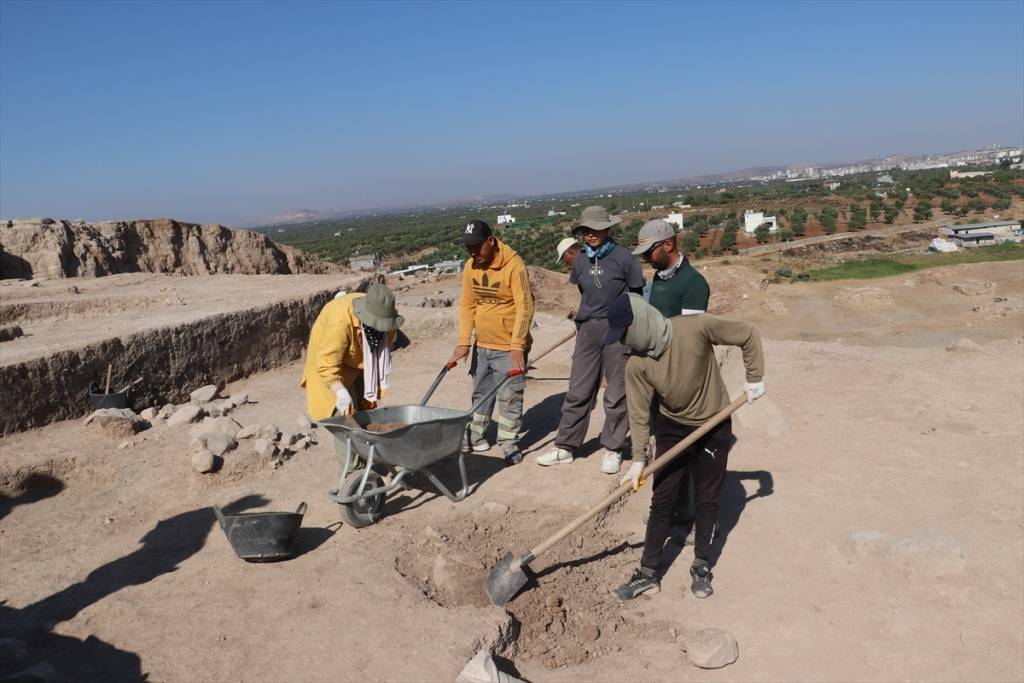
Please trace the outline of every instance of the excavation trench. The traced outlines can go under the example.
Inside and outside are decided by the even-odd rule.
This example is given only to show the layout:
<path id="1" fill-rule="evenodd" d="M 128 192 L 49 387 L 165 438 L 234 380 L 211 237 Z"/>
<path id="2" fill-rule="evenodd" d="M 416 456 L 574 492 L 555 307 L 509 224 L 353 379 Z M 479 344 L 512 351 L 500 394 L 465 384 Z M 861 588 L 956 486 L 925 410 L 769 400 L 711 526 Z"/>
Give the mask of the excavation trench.
<path id="1" fill-rule="evenodd" d="M 625 640 L 669 640 L 669 623 L 638 621 L 608 591 L 623 581 L 638 564 L 640 544 L 626 542 L 610 533 L 600 521 L 588 525 L 535 562 L 529 585 L 504 607 L 514 619 L 516 640 L 502 655 L 518 661 L 537 660 L 548 669 L 577 664 L 623 650 Z M 483 583 L 491 568 L 506 551 L 521 553 L 579 512 L 565 509 L 492 511 L 485 506 L 473 513 L 426 529 L 395 560 L 396 570 L 432 601 L 445 608 L 469 606 L 490 607 Z"/>

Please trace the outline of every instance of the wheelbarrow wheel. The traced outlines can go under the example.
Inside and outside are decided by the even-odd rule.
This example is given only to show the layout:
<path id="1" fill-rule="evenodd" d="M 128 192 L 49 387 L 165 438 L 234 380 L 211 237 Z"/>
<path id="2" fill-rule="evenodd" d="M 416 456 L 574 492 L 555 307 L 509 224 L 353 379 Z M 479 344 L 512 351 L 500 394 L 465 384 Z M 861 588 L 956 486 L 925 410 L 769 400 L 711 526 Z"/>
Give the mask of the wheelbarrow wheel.
<path id="1" fill-rule="evenodd" d="M 380 494 L 345 504 L 340 504 L 342 521 L 354 528 L 362 528 L 378 522 L 383 516 L 384 494 Z M 340 492 L 341 496 L 351 496 L 357 494 L 364 472 L 358 471 L 349 475 L 344 481 Z M 377 472 L 371 470 L 367 478 L 366 491 L 383 485 L 383 479 Z"/>

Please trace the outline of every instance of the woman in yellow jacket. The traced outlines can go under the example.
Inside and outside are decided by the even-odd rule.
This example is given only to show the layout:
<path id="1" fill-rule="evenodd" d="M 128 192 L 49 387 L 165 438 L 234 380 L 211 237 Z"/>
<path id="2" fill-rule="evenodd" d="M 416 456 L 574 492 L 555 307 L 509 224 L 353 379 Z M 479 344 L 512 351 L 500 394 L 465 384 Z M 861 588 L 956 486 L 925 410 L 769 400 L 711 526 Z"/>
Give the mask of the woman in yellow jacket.
<path id="1" fill-rule="evenodd" d="M 350 415 L 357 410 L 374 408 L 387 387 L 390 370 L 390 352 L 398 330 L 405 319 L 397 313 L 394 295 L 385 285 L 376 283 L 369 287 L 366 294 L 352 293 L 335 298 L 323 307 L 311 330 L 301 382 L 306 391 L 308 415 L 312 420 L 322 420 L 335 414 Z"/>

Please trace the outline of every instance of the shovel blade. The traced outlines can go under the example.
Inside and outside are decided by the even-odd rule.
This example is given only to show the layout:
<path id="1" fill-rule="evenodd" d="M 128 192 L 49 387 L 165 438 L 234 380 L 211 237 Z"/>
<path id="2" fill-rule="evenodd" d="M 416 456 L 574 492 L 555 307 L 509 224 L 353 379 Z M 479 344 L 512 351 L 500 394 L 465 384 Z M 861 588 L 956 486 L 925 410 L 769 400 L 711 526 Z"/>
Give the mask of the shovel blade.
<path id="1" fill-rule="evenodd" d="M 507 552 L 503 558 L 497 563 L 488 576 L 485 582 L 485 589 L 492 603 L 497 606 L 503 606 L 513 598 L 528 581 L 528 577 L 522 569 L 522 560 L 513 557 L 512 552 Z"/>

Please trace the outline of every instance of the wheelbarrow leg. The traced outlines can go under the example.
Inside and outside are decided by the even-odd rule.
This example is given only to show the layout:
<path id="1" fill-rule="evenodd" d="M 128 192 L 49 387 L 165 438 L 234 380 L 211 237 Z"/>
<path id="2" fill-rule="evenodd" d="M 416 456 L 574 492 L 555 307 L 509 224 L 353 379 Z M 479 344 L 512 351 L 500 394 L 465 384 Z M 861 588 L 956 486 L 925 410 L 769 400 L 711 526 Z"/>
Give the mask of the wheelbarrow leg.
<path id="1" fill-rule="evenodd" d="M 458 494 L 454 494 L 426 467 L 419 471 L 423 472 L 431 482 L 435 486 L 448 498 L 454 502 L 459 502 L 464 499 L 468 491 L 468 484 L 464 460 L 464 455 L 460 452 L 458 456 L 459 467 L 462 483 L 462 487 Z"/>

